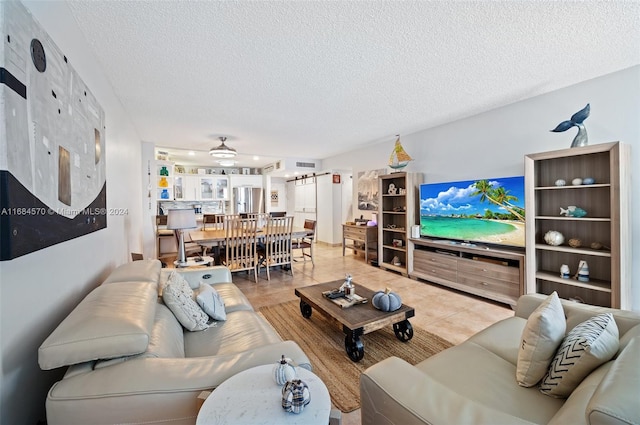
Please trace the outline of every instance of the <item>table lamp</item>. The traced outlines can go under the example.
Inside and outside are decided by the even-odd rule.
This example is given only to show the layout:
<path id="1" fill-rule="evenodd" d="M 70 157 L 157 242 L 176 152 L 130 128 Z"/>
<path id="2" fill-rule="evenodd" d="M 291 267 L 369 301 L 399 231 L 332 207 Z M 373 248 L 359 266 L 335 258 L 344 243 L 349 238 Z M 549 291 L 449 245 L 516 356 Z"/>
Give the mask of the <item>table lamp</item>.
<path id="1" fill-rule="evenodd" d="M 195 210 L 193 209 L 172 209 L 168 211 L 167 224 L 167 229 L 176 230 L 178 231 L 179 239 L 179 244 L 178 266 L 186 266 L 187 263 L 184 242 L 184 238 L 183 229 L 197 228 Z"/>

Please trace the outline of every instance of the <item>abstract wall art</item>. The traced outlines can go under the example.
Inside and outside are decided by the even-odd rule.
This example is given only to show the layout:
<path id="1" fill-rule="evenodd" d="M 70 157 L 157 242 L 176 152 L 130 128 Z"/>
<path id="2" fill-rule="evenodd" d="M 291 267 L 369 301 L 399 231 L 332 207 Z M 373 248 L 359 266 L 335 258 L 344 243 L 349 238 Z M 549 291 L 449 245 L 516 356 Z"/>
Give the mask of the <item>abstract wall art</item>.
<path id="1" fill-rule="evenodd" d="M 97 100 L 54 42 L 19 1 L 0 2 L 0 26 L 3 37 L 0 52 L 0 260 L 9 260 L 105 228 L 107 224 L 105 146 L 105 114 Z"/>

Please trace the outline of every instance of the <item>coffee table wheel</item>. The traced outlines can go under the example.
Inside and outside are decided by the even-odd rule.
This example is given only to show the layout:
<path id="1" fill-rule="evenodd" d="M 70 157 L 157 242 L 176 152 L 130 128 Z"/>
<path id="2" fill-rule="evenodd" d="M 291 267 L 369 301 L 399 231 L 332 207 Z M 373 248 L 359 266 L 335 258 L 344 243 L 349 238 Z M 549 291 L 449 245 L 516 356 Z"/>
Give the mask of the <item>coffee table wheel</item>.
<path id="1" fill-rule="evenodd" d="M 364 346 L 360 338 L 356 336 L 346 335 L 345 338 L 345 348 L 347 353 L 349 357 L 352 361 L 357 362 L 361 360 L 364 356 Z"/>
<path id="2" fill-rule="evenodd" d="M 393 324 L 393 329 L 396 336 L 400 341 L 406 342 L 412 339 L 413 335 L 413 330 L 412 326 L 408 320 L 404 320 L 404 321 Z"/>
<path id="3" fill-rule="evenodd" d="M 308 304 L 305 302 L 301 300 L 300 303 L 300 310 L 303 317 L 307 318 L 307 319 L 311 317 L 312 313 L 312 307 Z"/>

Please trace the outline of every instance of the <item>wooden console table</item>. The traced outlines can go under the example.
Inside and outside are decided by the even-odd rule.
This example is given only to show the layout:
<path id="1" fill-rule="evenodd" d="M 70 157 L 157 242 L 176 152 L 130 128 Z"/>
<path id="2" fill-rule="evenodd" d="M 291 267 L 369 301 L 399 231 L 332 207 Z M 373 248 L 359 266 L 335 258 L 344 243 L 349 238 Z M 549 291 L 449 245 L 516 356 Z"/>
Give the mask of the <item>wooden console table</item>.
<path id="1" fill-rule="evenodd" d="M 368 255 L 369 251 L 373 251 L 377 256 L 378 248 L 377 244 L 378 238 L 378 231 L 377 226 L 343 224 L 343 238 L 342 242 L 343 250 L 343 257 L 345 254 L 345 249 L 352 249 L 355 253 L 359 250 L 364 251 L 365 262 L 368 262 Z M 351 240 L 353 244 L 347 245 L 346 241 L 347 239 Z"/>

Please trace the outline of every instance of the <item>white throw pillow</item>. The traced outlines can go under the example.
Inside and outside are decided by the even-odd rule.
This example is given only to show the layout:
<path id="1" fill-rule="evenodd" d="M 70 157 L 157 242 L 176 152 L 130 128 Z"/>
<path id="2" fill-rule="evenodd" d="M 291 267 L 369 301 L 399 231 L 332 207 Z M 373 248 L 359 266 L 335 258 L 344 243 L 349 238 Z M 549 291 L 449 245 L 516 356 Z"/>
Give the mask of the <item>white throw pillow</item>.
<path id="1" fill-rule="evenodd" d="M 190 331 L 204 330 L 208 328 L 208 323 L 209 317 L 191 297 L 192 291 L 189 287 L 191 294 L 185 290 L 184 285 L 174 282 L 170 282 L 165 287 L 163 293 L 163 299 L 165 304 L 171 311 L 184 328 Z"/>
<path id="2" fill-rule="evenodd" d="M 610 360 L 617 353 L 619 346 L 619 332 L 612 313 L 605 313 L 591 318 L 579 324 L 567 334 L 551 363 L 550 367 L 540 386 L 540 392 L 555 398 L 564 398 L 569 396 L 572 392 L 588 374 L 602 364 Z"/>
<path id="3" fill-rule="evenodd" d="M 562 305 L 555 290 L 531 313 L 523 330 L 517 361 L 516 379 L 519 385 L 525 387 L 531 387 L 535 385 L 544 377 L 555 354 L 565 335 L 566 329 L 566 321 Z"/>
<path id="4" fill-rule="evenodd" d="M 180 289 L 182 291 L 191 298 L 193 299 L 194 295 L 193 290 L 188 283 L 181 274 L 173 270 L 169 275 L 165 286 L 170 284 L 177 285 Z"/>
<path id="5" fill-rule="evenodd" d="M 199 292 L 196 297 L 196 300 L 199 305 L 212 319 L 222 321 L 226 320 L 226 313 L 224 303 L 218 292 L 208 284 L 200 282 Z"/>

